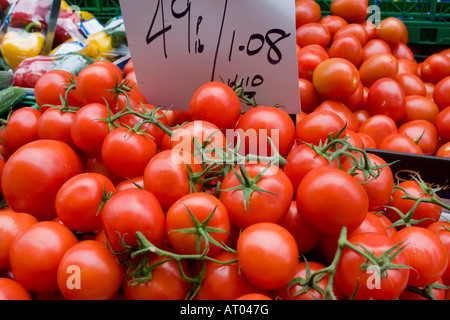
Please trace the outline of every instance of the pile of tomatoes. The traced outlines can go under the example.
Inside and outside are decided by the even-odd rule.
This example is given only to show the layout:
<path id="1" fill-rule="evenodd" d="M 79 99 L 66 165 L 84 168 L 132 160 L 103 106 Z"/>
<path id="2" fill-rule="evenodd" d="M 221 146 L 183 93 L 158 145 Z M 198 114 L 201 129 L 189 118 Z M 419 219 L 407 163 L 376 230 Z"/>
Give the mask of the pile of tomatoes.
<path id="1" fill-rule="evenodd" d="M 387 133 L 383 123 L 408 124 L 406 115 L 414 116 L 406 105 L 398 106 L 398 93 L 407 100 L 396 72 L 385 78 L 368 67 L 366 74 L 357 69 L 356 52 L 346 57 L 356 43 L 357 35 L 343 35 L 332 42 L 306 45 L 303 34 L 299 39 L 299 79 L 303 109 L 294 119 L 279 106 L 252 105 L 244 113 L 242 90 L 239 84 L 232 88 L 220 82 L 208 82 L 193 92 L 188 112 L 153 105 L 140 93 L 131 60 L 122 70 L 112 63 L 98 61 L 86 67 L 76 76 L 64 71 L 50 71 L 40 78 L 35 87 L 36 107 L 23 107 L 12 112 L 4 122 L 1 132 L 1 193 L 4 201 L 0 216 L 0 299 L 58 299 L 197 300 L 414 299 L 446 299 L 450 280 L 450 224 L 440 218 L 444 209 L 450 209 L 423 180 L 413 175 L 409 181 L 396 182 L 388 163 L 365 150 Z M 329 27 L 345 20 L 337 14 L 329 17 Z M 297 8 L 313 7 L 314 1 L 300 0 Z M 390 70 L 385 65 L 402 60 L 396 56 L 379 69 L 384 74 Z M 396 51 L 390 52 L 405 52 L 404 33 Z M 346 17 L 345 25 L 357 28 L 352 17 Z M 414 95 L 436 104 L 437 97 Z M 383 90 L 399 89 L 384 96 Z M 381 31 L 375 48 L 380 49 Z M 437 67 L 432 63 L 421 72 Z M 333 44 L 341 49 L 332 54 Z M 436 81 L 435 91 L 444 82 Z M 364 31 L 365 39 L 369 43 L 368 31 Z M 440 134 L 441 145 L 446 135 Z"/>

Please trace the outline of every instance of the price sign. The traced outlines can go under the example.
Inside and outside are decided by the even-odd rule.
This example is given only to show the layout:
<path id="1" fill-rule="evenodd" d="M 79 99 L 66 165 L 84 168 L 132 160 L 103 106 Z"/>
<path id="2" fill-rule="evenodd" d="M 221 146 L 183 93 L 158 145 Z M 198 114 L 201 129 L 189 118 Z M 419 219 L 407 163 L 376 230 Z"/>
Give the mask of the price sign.
<path id="1" fill-rule="evenodd" d="M 121 9 L 124 20 L 127 37 L 139 87 L 150 103 L 170 107 L 175 110 L 188 110 L 190 99 L 197 88 L 208 81 L 221 81 L 231 86 L 240 82 L 247 97 L 254 98 L 258 105 L 282 105 L 289 114 L 300 113 L 300 103 L 296 49 L 295 20 L 295 0 L 289 0 L 121 0 Z"/>

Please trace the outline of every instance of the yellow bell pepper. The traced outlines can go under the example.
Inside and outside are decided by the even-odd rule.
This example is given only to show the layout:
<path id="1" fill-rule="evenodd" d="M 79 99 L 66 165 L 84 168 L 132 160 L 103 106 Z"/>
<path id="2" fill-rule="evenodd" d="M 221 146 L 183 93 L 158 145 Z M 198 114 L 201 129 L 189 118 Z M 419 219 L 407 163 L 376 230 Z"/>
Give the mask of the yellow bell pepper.
<path id="1" fill-rule="evenodd" d="M 99 54 L 101 57 L 110 55 L 113 51 L 111 39 L 111 37 L 106 34 L 106 33 L 102 31 L 89 35 L 87 39 L 87 40 L 90 44 L 91 45 L 93 50 Z M 99 57 L 93 57 L 97 60 L 98 60 Z"/>
<path id="2" fill-rule="evenodd" d="M 2 54 L 5 60 L 12 69 L 15 69 L 24 59 L 36 56 L 40 54 L 44 44 L 45 38 L 43 34 L 37 31 L 33 32 L 29 31 L 35 27 L 40 27 L 40 22 L 32 22 L 23 30 L 11 30 L 5 34 L 1 44 L 1 48 Z"/>

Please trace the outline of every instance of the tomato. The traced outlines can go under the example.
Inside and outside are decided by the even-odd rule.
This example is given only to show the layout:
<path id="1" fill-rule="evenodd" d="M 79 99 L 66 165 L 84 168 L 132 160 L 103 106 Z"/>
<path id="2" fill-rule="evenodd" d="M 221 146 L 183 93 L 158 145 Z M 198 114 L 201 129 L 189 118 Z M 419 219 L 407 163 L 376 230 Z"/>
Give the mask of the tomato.
<path id="1" fill-rule="evenodd" d="M 69 248 L 70 248 L 79 242 L 71 230 L 62 224 L 52 221 L 41 221 L 31 225 L 17 236 L 11 245 L 9 259 L 10 257 L 11 270 L 15 279 L 28 290 L 35 292 L 51 293 L 58 290 L 57 281 L 57 276 L 58 266 L 62 258 Z"/>
<path id="2" fill-rule="evenodd" d="M 422 149 L 423 153 L 429 155 L 434 155 L 439 147 L 439 134 L 434 124 L 430 121 L 421 119 L 417 119 L 406 122 L 399 127 L 398 130 L 399 133 L 403 133 L 408 136 L 412 138 L 416 141 L 418 146 Z"/>
<path id="3" fill-rule="evenodd" d="M 34 88 L 34 96 L 38 107 L 43 112 L 51 105 L 57 106 L 62 104 L 62 101 L 65 101 L 66 97 L 66 92 L 72 84 L 76 82 L 77 77 L 70 72 L 65 70 L 51 70 L 42 75 L 37 81 Z M 78 95 L 76 88 L 72 88 L 67 94 L 67 104 L 71 107 L 80 107 L 82 103 Z"/>
<path id="4" fill-rule="evenodd" d="M 333 40 L 344 34 L 351 34 L 357 37 L 360 41 L 362 46 L 363 46 L 367 43 L 368 39 L 368 33 L 365 27 L 358 23 L 348 23 L 348 24 L 342 27 L 338 30 L 335 33 L 332 40 Z"/>
<path id="5" fill-rule="evenodd" d="M 409 153 L 414 154 L 423 154 L 422 150 L 417 144 L 414 139 L 402 133 L 395 133 L 384 138 L 378 145 L 378 148 L 382 150 L 387 150 L 397 152 Z"/>
<path id="6" fill-rule="evenodd" d="M 223 251 L 211 257 L 215 260 L 224 263 L 218 263 L 214 261 L 205 261 L 205 271 L 201 285 L 195 297 L 196 300 L 233 300 L 243 295 L 262 291 L 251 285 L 240 270 L 238 262 L 234 262 L 230 263 L 230 261 L 237 260 L 237 255 L 234 253 Z"/>
<path id="7" fill-rule="evenodd" d="M 433 90 L 432 95 L 434 101 L 437 105 L 439 108 L 439 110 L 442 110 L 449 106 L 450 106 L 450 98 L 448 93 L 450 90 L 450 76 L 447 76 L 436 83 Z"/>
<path id="8" fill-rule="evenodd" d="M 263 156 L 269 156 L 274 153 L 268 141 L 265 145 L 264 141 L 270 138 L 281 156 L 285 156 L 291 149 L 294 143 L 295 135 L 295 126 L 294 122 L 288 113 L 282 109 L 270 106 L 259 106 L 246 111 L 241 117 L 235 131 L 236 135 L 240 136 L 240 143 L 239 150 L 244 153 L 257 154 Z"/>
<path id="9" fill-rule="evenodd" d="M 418 67 L 416 63 L 410 60 L 402 58 L 397 58 L 399 68 L 398 75 L 405 73 L 409 73 L 417 76 L 421 79 L 419 75 L 417 73 Z"/>
<path id="10" fill-rule="evenodd" d="M 384 40 L 375 38 L 375 39 L 368 40 L 362 48 L 362 57 L 361 62 L 365 61 L 369 58 L 377 54 L 383 53 L 386 54 L 392 54 L 391 49 L 388 43 Z"/>
<path id="11" fill-rule="evenodd" d="M 269 222 L 261 222 L 250 225 L 242 231 L 237 241 L 237 255 L 239 267 L 244 275 L 251 284 L 260 289 L 267 290 L 275 289 L 287 284 L 293 277 L 296 271 L 299 257 L 299 254 L 296 242 L 291 233 L 279 225 Z"/>
<path id="12" fill-rule="evenodd" d="M 73 141 L 78 148 L 87 153 L 92 154 L 101 154 L 101 148 L 104 140 L 110 130 L 110 125 L 106 120 L 110 111 L 106 105 L 102 103 L 88 103 L 79 109 L 75 115 L 71 128 L 71 134 Z"/>
<path id="13" fill-rule="evenodd" d="M 28 227 L 37 222 L 37 219 L 33 216 L 27 213 L 23 213 L 10 211 L 6 211 L 4 212 L 0 212 L 0 233 L 2 236 L 2 240 L 0 244 L 0 271 L 8 271 L 10 267 L 9 257 L 9 253 L 11 245 L 15 238 L 22 232 L 28 228 Z"/>
<path id="14" fill-rule="evenodd" d="M 326 15 L 321 18 L 319 22 L 320 23 L 327 27 L 327 28 L 330 33 L 331 39 L 333 39 L 335 33 L 342 27 L 348 24 L 346 20 L 339 16 L 333 15 Z"/>
<path id="15" fill-rule="evenodd" d="M 247 300 L 256 301 L 273 300 L 270 296 L 266 294 L 256 293 L 247 293 L 249 294 L 245 294 L 235 299 L 236 300 Z"/>
<path id="16" fill-rule="evenodd" d="M 228 239 L 230 228 L 230 221 L 226 207 L 219 199 L 212 195 L 201 192 L 195 192 L 187 195 L 181 198 L 170 207 L 166 214 L 166 219 L 167 239 L 170 245 L 176 250 L 182 254 L 200 254 L 204 252 L 206 243 L 204 235 L 198 229 L 197 224 L 206 224 L 202 227 L 203 232 L 207 232 L 210 237 L 219 243 L 226 243 Z M 213 255 L 224 249 L 214 244 L 208 237 L 208 242 L 207 255 Z M 187 233 L 182 232 L 185 229 L 195 229 L 194 231 Z M 209 228 L 222 231 L 214 231 L 208 230 Z"/>
<path id="17" fill-rule="evenodd" d="M 369 232 L 381 234 L 390 237 L 388 230 L 388 226 L 386 226 L 386 223 L 382 221 L 381 215 L 376 213 L 375 211 L 369 211 L 364 221 L 355 229 L 348 235 L 348 237 L 352 237 L 358 234 L 368 233 Z"/>
<path id="18" fill-rule="evenodd" d="M 366 259 L 350 248 L 345 248 L 337 266 L 335 282 L 338 289 L 342 292 L 345 297 L 351 297 L 356 290 L 355 300 L 396 300 L 406 288 L 411 271 L 408 269 L 396 269 L 398 268 L 387 269 L 382 275 L 375 265 L 373 269 L 362 269 L 361 267 L 366 261 Z M 354 235 L 347 240 L 352 244 L 362 246 L 372 253 L 378 258 L 387 250 L 395 246 L 397 242 L 385 235 L 371 232 Z M 392 263 L 395 264 L 406 265 L 408 261 L 403 249 L 398 255 L 393 258 Z M 397 250 L 393 254 L 397 253 Z"/>
<path id="19" fill-rule="evenodd" d="M 183 278 L 180 272 L 180 269 L 176 261 L 165 256 L 156 256 L 149 257 L 148 266 L 156 266 L 151 271 L 151 278 L 144 282 L 139 282 L 131 275 L 126 275 L 123 281 L 122 288 L 125 300 L 185 300 L 192 286 L 192 284 Z M 181 260 L 180 263 L 181 269 L 186 276 L 191 277 L 192 273 L 187 264 L 187 260 Z M 132 273 L 135 270 L 131 269 Z"/>
<path id="20" fill-rule="evenodd" d="M 415 57 L 413 52 L 411 48 L 406 43 L 402 42 L 397 42 L 395 43 L 391 43 L 390 46 L 392 54 L 398 59 L 406 59 L 414 63 L 415 61 Z"/>
<path id="21" fill-rule="evenodd" d="M 37 128 L 39 119 L 41 116 L 42 112 L 32 107 L 23 107 L 13 111 L 2 131 L 2 144 L 9 154 L 11 154 L 24 145 L 28 143 L 39 139 Z"/>
<path id="22" fill-rule="evenodd" d="M 341 101 L 345 104 L 348 109 L 353 112 L 359 110 L 364 110 L 365 108 L 364 103 L 365 105 L 364 99 L 365 101 L 365 88 L 362 84 L 361 81 L 358 87 L 354 93 L 347 98 L 339 100 Z"/>
<path id="23" fill-rule="evenodd" d="M 115 257 L 112 252 L 101 243 L 95 240 L 84 240 L 71 247 L 63 256 L 59 264 L 57 274 L 57 279 L 58 289 L 66 300 L 109 300 L 117 293 L 121 285 L 123 272 L 122 266 L 117 262 Z"/>
<path id="24" fill-rule="evenodd" d="M 416 202 L 415 200 L 409 199 L 404 199 L 405 193 L 412 195 L 410 196 L 428 199 L 432 197 L 430 195 L 426 194 L 418 182 L 414 180 L 403 181 L 398 184 L 403 189 L 397 189 L 393 192 L 390 206 L 395 208 L 404 214 L 406 214 L 412 209 Z M 435 221 L 438 221 L 442 212 L 442 207 L 436 204 L 421 202 L 414 211 L 412 218 L 416 220 L 427 219 L 415 225 L 422 227 L 426 227 Z M 386 215 L 392 222 L 395 222 L 401 218 L 394 209 L 387 208 Z"/>
<path id="25" fill-rule="evenodd" d="M 421 75 L 422 79 L 426 82 L 430 82 L 436 84 L 443 79 L 448 76 L 450 76 L 450 57 L 440 53 L 436 53 L 429 56 L 422 62 L 420 72 L 421 70 Z"/>
<path id="26" fill-rule="evenodd" d="M 38 120 L 37 125 L 37 132 L 39 139 L 47 139 L 58 140 L 66 143 L 74 149 L 77 148 L 72 138 L 71 133 L 71 127 L 75 117 L 75 110 L 67 111 L 67 112 L 57 108 L 50 107 L 42 113 Z"/>
<path id="27" fill-rule="evenodd" d="M 103 104 L 106 103 L 112 107 L 116 102 L 116 94 L 115 90 L 122 81 L 123 79 L 123 75 L 119 68 L 120 73 L 115 69 L 115 65 L 106 61 L 98 61 L 83 68 L 78 75 L 76 83 L 76 89 L 80 98 L 84 104 L 95 103 Z"/>
<path id="28" fill-rule="evenodd" d="M 85 172 L 74 176 L 66 181 L 57 192 L 55 200 L 55 206 L 57 215 L 65 226 L 75 231 L 84 232 L 95 232 L 102 227 L 101 218 L 101 206 L 103 201 L 105 201 L 104 196 L 115 193 L 116 189 L 113 183 L 105 176 L 99 173 Z"/>
<path id="29" fill-rule="evenodd" d="M 373 168 L 374 172 L 379 175 L 375 177 L 371 176 L 367 178 L 360 170 L 356 170 L 356 175 L 352 176 L 359 181 L 367 194 L 369 201 L 369 211 L 382 210 L 384 206 L 389 204 L 391 195 L 394 190 L 394 177 L 392 171 L 383 158 L 371 153 L 367 153 L 368 160 L 370 161 L 371 166 L 385 166 L 379 169 Z M 346 160 L 342 165 L 342 170 L 348 171 L 353 168 L 353 164 L 350 160 Z"/>
<path id="30" fill-rule="evenodd" d="M 360 76 L 357 68 L 350 62 L 341 58 L 330 58 L 322 62 L 317 66 L 313 73 L 313 80 L 312 82 L 317 91 L 325 97 L 335 99 L 344 99 L 349 97 L 357 90 L 360 82 Z"/>
<path id="31" fill-rule="evenodd" d="M 382 140 L 386 137 L 396 133 L 398 129 L 396 123 L 389 117 L 385 115 L 374 115 L 369 118 L 365 121 L 359 126 L 358 132 L 363 133 L 369 135 L 373 139 L 377 146 L 379 145 Z"/>
<path id="32" fill-rule="evenodd" d="M 102 210 L 101 218 L 102 222 L 110 248 L 117 253 L 127 253 L 122 246 L 122 242 L 129 246 L 138 246 L 135 232 L 141 232 L 145 238 L 157 247 L 162 246 L 165 238 L 166 229 L 165 225 L 166 221 L 164 213 L 156 197 L 150 192 L 146 190 L 136 188 L 124 190 L 116 193 L 107 201 Z"/>
<path id="33" fill-rule="evenodd" d="M 297 55 L 298 67 L 298 73 L 300 78 L 308 80 L 312 82 L 313 77 L 313 73 L 319 64 L 329 58 L 328 54 L 325 48 L 317 44 L 313 44 L 307 46 L 300 49 Z"/>
<path id="34" fill-rule="evenodd" d="M 429 298 L 426 298 L 420 294 L 409 290 L 408 291 L 408 288 L 400 295 L 399 300 L 410 300 L 408 301 L 417 300 L 426 300 Z M 437 288 L 433 288 L 432 291 L 434 301 L 435 300 L 446 300 L 445 297 L 446 293 L 446 289 Z M 443 283 L 442 278 L 435 282 L 437 283 L 435 284 L 443 285 Z M 418 289 L 422 289 L 424 288 L 420 288 Z"/>
<path id="35" fill-rule="evenodd" d="M 299 88 L 301 100 L 301 110 L 306 113 L 310 113 L 311 112 L 320 104 L 321 98 L 319 94 L 315 88 L 314 87 L 311 81 L 305 79 L 299 78 Z"/>
<path id="36" fill-rule="evenodd" d="M 360 22 L 366 19 L 368 12 L 368 0 L 355 1 L 347 0 L 333 0 L 330 5 L 330 11 L 332 15 L 336 15 L 341 17 L 345 19 L 346 21 L 351 22 Z"/>
<path id="37" fill-rule="evenodd" d="M 361 62 L 363 53 L 363 49 L 361 43 L 357 37 L 351 34 L 344 34 L 333 40 L 328 49 L 328 54 L 330 58 L 342 58 L 347 60 L 351 62 L 355 67 L 359 67 Z"/>
<path id="38" fill-rule="evenodd" d="M 305 254 L 310 252 L 315 246 L 318 242 L 320 236 L 320 232 L 309 224 L 298 212 L 296 202 L 292 200 L 290 208 L 288 212 L 279 224 L 283 227 L 287 229 L 294 237 L 298 246 L 299 254 Z"/>
<path id="39" fill-rule="evenodd" d="M 314 227 L 323 232 L 332 234 L 339 233 L 342 227 L 345 226 L 350 230 L 355 228 L 363 222 L 368 211 L 369 205 L 369 199 L 361 184 L 348 173 L 339 169 L 331 167 L 318 167 L 313 169 L 305 175 L 299 186 L 296 197 L 297 208 L 300 215 Z"/>
<path id="40" fill-rule="evenodd" d="M 309 45 L 316 44 L 321 46 L 327 48 L 331 40 L 330 34 L 327 28 L 323 25 L 317 22 L 310 22 L 302 25 L 296 29 L 296 42 L 301 48 Z"/>
<path id="41" fill-rule="evenodd" d="M 131 178 L 143 175 L 145 168 L 148 163 L 157 152 L 157 146 L 155 140 L 151 136 L 132 131 L 124 127 L 115 128 L 107 134 L 102 145 L 101 153 L 104 164 L 112 173 L 122 178 Z"/>
<path id="42" fill-rule="evenodd" d="M 241 112 L 241 103 L 235 91 L 226 84 L 219 82 L 210 82 L 202 85 L 195 91 L 190 100 L 189 107 L 189 111 L 193 120 L 202 120 L 210 122 L 214 124 L 221 129 L 226 129 L 233 128 L 240 116 Z"/>
<path id="43" fill-rule="evenodd" d="M 320 103 L 320 105 L 314 111 L 323 110 L 327 110 L 333 112 L 339 116 L 346 124 L 346 129 L 354 131 L 357 131 L 359 124 L 356 117 L 353 113 L 342 101 L 334 99 L 327 99 Z"/>
<path id="44" fill-rule="evenodd" d="M 448 255 L 445 247 L 436 234 L 425 228 L 415 226 L 411 226 L 400 230 L 396 233 L 392 239 L 397 243 L 402 243 L 407 246 L 403 250 L 407 257 L 407 264 L 412 267 L 408 281 L 408 285 L 415 287 L 424 287 L 432 284 L 439 280 L 445 272 L 448 262 Z"/>
<path id="45" fill-rule="evenodd" d="M 447 221 L 436 221 L 427 226 L 427 229 L 431 231 L 436 235 L 445 247 L 448 255 L 450 255 L 450 223 Z M 450 264 L 448 264 L 442 277 L 442 282 L 443 280 L 444 285 L 448 285 L 450 282 Z"/>
<path id="46" fill-rule="evenodd" d="M 328 159 L 318 154 L 309 144 L 303 143 L 299 143 L 293 147 L 293 148 L 289 153 L 286 158 L 286 163 L 283 167 L 283 172 L 287 175 L 291 182 L 293 187 L 294 193 L 295 195 L 297 192 L 298 186 L 305 175 L 313 168 L 321 166 L 329 166 L 331 165 Z"/>
<path id="47" fill-rule="evenodd" d="M 306 23 L 313 22 L 318 22 L 321 17 L 321 9 L 319 5 L 316 1 L 310 0 L 299 0 L 295 2 L 295 14 L 296 28 L 297 28 Z"/>
<path id="48" fill-rule="evenodd" d="M 277 299 L 286 300 L 323 300 L 324 296 L 323 293 L 315 289 L 311 288 L 305 291 L 300 290 L 305 290 L 303 285 L 296 283 L 288 288 L 288 284 L 274 290 L 274 295 Z M 293 279 L 298 278 L 307 280 L 308 276 L 316 272 L 325 268 L 323 264 L 313 261 L 302 261 L 298 263 L 296 272 Z M 324 291 L 326 292 L 329 281 L 329 275 L 327 274 L 315 283 Z"/>
<path id="49" fill-rule="evenodd" d="M 101 157 L 101 155 L 97 155 L 89 154 L 85 157 L 84 164 L 85 168 L 85 172 L 91 172 L 100 174 L 108 178 L 115 185 L 122 181 L 124 179 L 112 173 L 106 166 L 103 161 Z"/>
<path id="50" fill-rule="evenodd" d="M 375 142 L 372 137 L 367 134 L 361 132 L 357 132 L 357 133 L 361 139 L 364 149 L 371 148 L 375 149 L 377 146 Z"/>
<path id="51" fill-rule="evenodd" d="M 133 88 L 128 91 L 124 92 L 126 93 L 120 92 L 117 97 L 117 103 L 114 105 L 110 106 L 110 108 L 113 113 L 117 113 L 122 110 L 128 105 L 129 107 L 134 108 L 138 107 L 142 104 L 140 103 L 146 104 L 148 103 L 147 99 L 139 89 Z"/>
<path id="52" fill-rule="evenodd" d="M 450 142 L 445 142 L 447 143 L 442 144 L 436 152 L 435 156 L 441 157 L 450 158 Z"/>
<path id="53" fill-rule="evenodd" d="M 165 212 L 180 198 L 189 193 L 202 190 L 203 182 L 194 179 L 189 173 L 190 169 L 194 175 L 203 172 L 202 165 L 198 163 L 194 163 L 193 157 L 189 154 L 185 152 L 183 153 L 175 152 L 170 149 L 159 152 L 150 160 L 145 169 L 143 176 L 144 188 L 154 194 L 157 198 L 162 208 Z"/>
<path id="54" fill-rule="evenodd" d="M 369 89 L 368 96 L 368 102 L 369 112 L 373 115 L 382 114 L 388 116 L 396 122 L 402 120 L 406 114 L 405 103 L 405 95 L 404 91 L 400 85 L 395 79 L 389 78 L 382 78 L 375 81 Z"/>
<path id="55" fill-rule="evenodd" d="M 421 79 L 417 75 L 410 73 L 403 73 L 398 75 L 396 79 L 402 87 L 405 93 L 405 96 L 418 95 L 422 96 L 426 96 L 426 89 L 425 85 Z"/>
<path id="56" fill-rule="evenodd" d="M 13 279 L 7 278 L 0 278 L 0 300 L 32 300 L 32 297 L 29 291 L 26 289 L 19 283 Z"/>
<path id="57" fill-rule="evenodd" d="M 450 106 L 440 111 L 435 121 L 435 125 L 438 131 L 440 136 L 444 142 L 450 141 Z"/>
<path id="58" fill-rule="evenodd" d="M 370 118 L 370 115 L 368 111 L 366 110 L 361 109 L 353 112 L 355 115 L 358 121 L 359 125 L 360 125 Z M 358 129 L 359 131 L 359 127 L 358 125 Z"/>
<path id="59" fill-rule="evenodd" d="M 397 59 L 392 54 L 386 53 L 378 53 L 371 56 L 364 61 L 359 68 L 360 78 L 363 85 L 370 88 L 377 80 L 384 78 L 390 78 L 395 79 L 398 73 L 398 63 Z"/>
<path id="60" fill-rule="evenodd" d="M 287 214 L 292 201 L 294 192 L 292 184 L 287 176 L 279 167 L 272 165 L 267 169 L 268 164 L 257 162 L 247 162 L 243 164 L 235 166 L 234 170 L 229 172 L 224 178 L 220 189 L 219 198 L 227 209 L 231 223 L 241 228 L 260 222 L 267 222 L 278 223 Z M 259 174 L 263 174 L 256 181 L 254 180 Z"/>
<path id="61" fill-rule="evenodd" d="M 172 127 L 174 127 L 178 125 L 180 125 L 186 122 L 189 122 L 193 120 L 191 116 L 189 111 L 181 110 L 163 110 L 165 116 L 168 122 L 167 126 Z"/>
<path id="62" fill-rule="evenodd" d="M 134 65 L 132 59 L 129 59 L 125 64 L 122 70 L 124 76 L 126 76 L 130 71 L 134 70 Z"/>
<path id="63" fill-rule="evenodd" d="M 55 203 L 56 194 L 61 186 L 70 178 L 84 171 L 82 162 L 77 153 L 66 144 L 62 142 L 54 140 L 37 140 L 27 144 L 15 152 L 8 160 L 5 165 L 2 175 L 2 188 L 4 198 L 10 207 L 19 212 L 25 212 L 33 215 L 39 220 L 50 220 L 56 216 Z"/>
<path id="64" fill-rule="evenodd" d="M 377 38 L 384 40 L 390 44 L 394 44 L 400 42 L 407 43 L 409 37 L 407 28 L 403 21 L 398 18 L 394 17 L 387 17 L 380 22 L 377 29 Z"/>
<path id="65" fill-rule="evenodd" d="M 131 188 L 137 188 L 141 187 L 142 188 L 144 187 L 143 176 L 139 176 L 132 178 L 128 178 L 121 181 L 116 185 L 116 190 L 119 191 Z"/>
<path id="66" fill-rule="evenodd" d="M 321 142 L 324 143 L 328 139 L 328 135 L 336 136 L 338 132 L 344 129 L 340 137 L 345 137 L 345 124 L 344 120 L 335 113 L 331 111 L 327 110 L 319 110 L 311 113 L 305 116 L 299 123 L 296 129 L 296 139 L 302 142 L 311 143 L 317 145 Z"/>

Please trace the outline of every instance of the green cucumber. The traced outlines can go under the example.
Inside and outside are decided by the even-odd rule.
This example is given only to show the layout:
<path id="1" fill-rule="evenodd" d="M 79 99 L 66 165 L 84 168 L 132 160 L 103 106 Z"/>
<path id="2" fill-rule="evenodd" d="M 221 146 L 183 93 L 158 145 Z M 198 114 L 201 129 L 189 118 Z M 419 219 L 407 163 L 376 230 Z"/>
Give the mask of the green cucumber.
<path id="1" fill-rule="evenodd" d="M 15 86 L 11 86 L 2 90 L 0 90 L 0 117 L 2 118 L 6 115 L 7 115 L 10 110 L 20 104 L 27 92 L 25 88 Z"/>
<path id="2" fill-rule="evenodd" d="M 13 84 L 14 80 L 14 76 L 12 72 L 10 71 L 0 70 L 0 90 L 2 90 L 9 87 Z"/>

